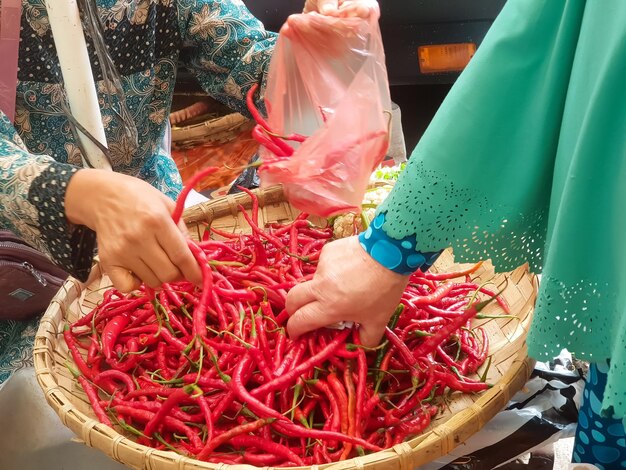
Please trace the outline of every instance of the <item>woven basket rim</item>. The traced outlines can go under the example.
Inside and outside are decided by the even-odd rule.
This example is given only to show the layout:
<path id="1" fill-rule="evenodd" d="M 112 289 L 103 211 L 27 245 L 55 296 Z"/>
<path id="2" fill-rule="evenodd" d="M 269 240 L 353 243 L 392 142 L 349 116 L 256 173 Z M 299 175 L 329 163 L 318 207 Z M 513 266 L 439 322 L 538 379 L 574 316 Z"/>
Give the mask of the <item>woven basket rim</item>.
<path id="1" fill-rule="evenodd" d="M 140 453 L 142 462 L 157 460 L 164 465 L 151 464 L 135 468 L 161 468 L 235 470 L 250 470 L 258 467 L 247 465 L 214 464 L 203 462 L 168 451 L 155 450 L 137 443 L 82 412 L 68 397 L 55 378 L 53 367 L 52 336 L 58 340 L 65 322 L 66 302 L 73 293 L 72 302 L 85 295 L 86 291 L 77 280 L 70 278 L 64 284 L 53 300 L 41 320 L 35 340 L 34 363 L 37 379 L 48 402 L 61 418 L 62 422 L 71 429 L 88 445 L 98 448 L 117 461 L 129 465 L 128 459 L 122 459 L 120 451 L 109 452 L 100 441 L 114 444 L 115 449 L 124 448 L 127 453 Z M 289 467 L 295 469 L 356 469 L 365 468 L 369 465 L 395 462 L 400 465 L 386 468 L 414 469 L 417 454 L 430 454 L 434 458 L 439 456 L 443 440 L 450 450 L 460 443 L 456 441 L 463 425 L 472 419 L 479 421 L 477 430 L 497 413 L 524 384 L 532 371 L 533 361 L 528 357 L 525 338 L 532 315 L 532 306 L 524 318 L 520 317 L 520 326 L 523 330 L 522 345 L 514 351 L 514 358 L 510 366 L 493 387 L 481 393 L 479 398 L 469 407 L 452 415 L 444 422 L 411 440 L 382 451 L 336 463 L 303 467 Z M 200 204 L 186 210 L 184 216 L 188 226 L 232 212 L 240 203 L 247 208 L 251 206 L 250 198 L 244 192 Z M 275 203 L 283 196 L 281 187 L 253 190 L 258 195 L 260 207 Z M 511 272 L 509 277 L 518 280 L 525 276 L 529 277 L 534 293 L 526 300 L 525 307 L 530 302 L 534 303 L 538 288 L 537 276 L 528 273 L 528 266 L 524 265 Z M 93 432 L 100 437 L 97 441 L 91 437 Z"/>
<path id="2" fill-rule="evenodd" d="M 171 126 L 172 142 L 179 145 L 187 141 L 194 141 L 211 140 L 211 136 L 219 136 L 226 141 L 234 139 L 242 129 L 246 127 L 251 121 L 241 114 L 236 112 L 222 116 L 214 117 L 198 123 L 182 126 Z"/>

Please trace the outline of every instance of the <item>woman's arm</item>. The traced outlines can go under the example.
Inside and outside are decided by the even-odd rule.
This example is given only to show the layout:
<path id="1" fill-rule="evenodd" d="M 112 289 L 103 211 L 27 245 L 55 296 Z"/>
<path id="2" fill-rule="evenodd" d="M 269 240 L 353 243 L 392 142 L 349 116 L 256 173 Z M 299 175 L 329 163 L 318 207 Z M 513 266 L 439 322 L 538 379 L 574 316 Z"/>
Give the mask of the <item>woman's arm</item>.
<path id="1" fill-rule="evenodd" d="M 0 112 L 0 207 L 0 225 L 18 235 L 25 241 L 50 257 L 54 262 L 79 279 L 86 280 L 91 267 L 95 244 L 95 235 L 84 227 L 69 224 L 65 217 L 65 194 L 68 185 L 77 170 L 74 166 L 56 162 L 52 157 L 44 155 L 35 155 L 28 152 L 6 116 Z"/>
<path id="2" fill-rule="evenodd" d="M 203 89 L 211 96 L 235 110 L 247 115 L 245 100 L 247 91 L 255 84 L 259 84 L 263 91 L 269 69 L 270 59 L 276 42 L 277 34 L 266 30 L 261 22 L 252 15 L 240 0 L 221 1 L 209 0 L 180 1 L 178 5 L 179 23 L 183 44 L 182 63 L 194 73 Z M 304 7 L 304 13 L 315 12 L 336 16 L 357 16 L 366 17 L 372 14 L 378 14 L 378 3 L 374 0 L 306 0 Z"/>
<path id="3" fill-rule="evenodd" d="M 187 246 L 184 234 L 172 221 L 173 201 L 148 184 L 136 178 L 104 170 L 82 169 L 55 161 L 52 157 L 32 154 L 27 151 L 6 117 L 0 113 L 0 226 L 12 231 L 48 256 L 56 263 L 80 280 L 85 281 L 90 273 L 97 239 L 101 264 L 119 290 L 128 291 L 136 287 L 140 279 L 153 287 L 184 277 L 198 284 L 201 280 L 200 270 Z"/>
<path id="4" fill-rule="evenodd" d="M 241 0 L 216 1 L 212 0 L 178 1 L 179 26 L 183 47 L 181 54 L 181 63 L 194 74 L 205 91 L 211 96 L 234 110 L 247 114 L 245 99 L 247 92 L 254 83 L 264 85 L 268 72 L 270 59 L 275 43 L 277 34 L 265 30 L 263 24 L 250 13 Z"/>

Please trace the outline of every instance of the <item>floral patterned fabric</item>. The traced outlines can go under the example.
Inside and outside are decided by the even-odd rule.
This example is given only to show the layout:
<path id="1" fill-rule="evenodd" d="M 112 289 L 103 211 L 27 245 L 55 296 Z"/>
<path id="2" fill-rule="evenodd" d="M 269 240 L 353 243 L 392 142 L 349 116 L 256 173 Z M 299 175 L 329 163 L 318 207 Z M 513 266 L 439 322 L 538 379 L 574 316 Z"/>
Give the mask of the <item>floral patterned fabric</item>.
<path id="1" fill-rule="evenodd" d="M 38 319 L 27 322 L 0 321 L 0 390 L 4 383 L 15 371 L 33 366 L 32 351 L 35 333 L 37 329 Z"/>
<path id="2" fill-rule="evenodd" d="M 119 98 L 102 80 L 102 73 L 92 39 L 87 35 L 87 42 L 109 149 L 115 171 L 142 178 L 174 199 L 181 188 L 181 178 L 172 159 L 160 145 L 166 130 L 178 65 L 182 64 L 194 74 L 207 93 L 237 111 L 245 112 L 245 94 L 254 83 L 264 85 L 276 36 L 251 15 L 241 0 L 97 0 L 98 11 L 104 28 L 104 39 L 113 61 L 122 77 L 125 101 L 138 129 L 138 146 L 134 146 L 126 136 L 119 117 Z M 73 227 L 65 220 L 63 201 L 68 181 L 81 164 L 81 153 L 63 109 L 66 99 L 60 67 L 43 0 L 23 0 L 15 121 L 13 126 L 0 111 L 0 227 L 11 230 L 43 252 L 77 278 L 86 279 L 94 252 L 95 237 L 86 227 Z M 34 329 L 24 324 L 0 322 L 0 384 L 6 377 L 6 371 L 21 367 L 27 360 L 20 351 L 28 349 Z"/>

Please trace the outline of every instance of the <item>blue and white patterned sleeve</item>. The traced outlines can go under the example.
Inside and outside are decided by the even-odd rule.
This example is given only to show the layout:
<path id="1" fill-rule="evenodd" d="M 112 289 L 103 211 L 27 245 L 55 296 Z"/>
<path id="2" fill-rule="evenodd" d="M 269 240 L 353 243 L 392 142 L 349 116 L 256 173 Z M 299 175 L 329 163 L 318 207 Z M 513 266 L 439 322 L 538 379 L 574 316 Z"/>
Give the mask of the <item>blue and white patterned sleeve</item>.
<path id="1" fill-rule="evenodd" d="M 71 165 L 57 162 L 51 157 L 43 155 L 34 155 L 28 152 L 7 117 L 0 111 L 0 208 L 0 227 L 13 232 L 29 244 L 49 256 L 55 263 L 80 280 L 86 280 L 91 268 L 95 247 L 95 233 L 84 227 L 71 224 L 66 220 L 64 203 L 66 189 L 71 177 L 79 169 Z"/>
<path id="2" fill-rule="evenodd" d="M 359 234 L 359 241 L 364 250 L 377 262 L 388 269 L 402 275 L 409 275 L 418 270 L 427 271 L 435 262 L 443 250 L 432 252 L 421 252 L 416 249 L 415 236 L 411 235 L 407 236 L 400 240 L 390 237 L 383 228 L 385 221 L 385 213 L 380 212 L 374 219 L 367 230 Z"/>
<path id="3" fill-rule="evenodd" d="M 194 73 L 204 90 L 211 96 L 236 111 L 247 114 L 245 103 L 246 93 L 253 84 L 260 84 L 263 90 L 266 82 L 270 59 L 277 37 L 276 33 L 266 31 L 262 23 L 251 14 L 241 0 L 180 0 L 178 4 L 179 23 L 183 47 L 181 58 L 183 64 Z"/>

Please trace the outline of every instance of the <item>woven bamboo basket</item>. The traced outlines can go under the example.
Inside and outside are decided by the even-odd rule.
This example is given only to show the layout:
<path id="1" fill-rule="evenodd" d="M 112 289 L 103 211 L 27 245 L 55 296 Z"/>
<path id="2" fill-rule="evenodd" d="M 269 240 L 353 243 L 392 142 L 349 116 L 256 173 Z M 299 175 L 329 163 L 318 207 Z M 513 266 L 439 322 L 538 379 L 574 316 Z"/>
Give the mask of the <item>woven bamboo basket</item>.
<path id="1" fill-rule="evenodd" d="M 172 155 L 181 175 L 183 183 L 204 168 L 211 166 L 220 167 L 217 172 L 206 177 L 195 186 L 197 190 L 215 189 L 229 184 L 239 175 L 242 166 L 245 166 L 258 150 L 258 144 L 250 134 L 255 123 L 241 114 L 234 112 L 214 100 L 205 97 L 186 108 L 173 112 L 170 117 L 172 123 Z"/>
<path id="2" fill-rule="evenodd" d="M 241 114 L 233 111 L 226 106 L 207 96 L 194 96 L 188 97 L 175 95 L 175 101 L 178 105 L 176 110 L 172 110 L 169 118 L 171 125 L 171 135 L 174 148 L 188 148 L 208 142 L 216 144 L 230 142 L 236 137 L 242 128 L 251 127 L 252 122 Z"/>
<path id="3" fill-rule="evenodd" d="M 491 280 L 503 294 L 516 318 L 478 320 L 475 324 L 482 324 L 489 336 L 492 359 L 487 378 L 494 386 L 481 394 L 471 395 L 452 394 L 446 410 L 435 419 L 424 433 L 418 437 L 387 450 L 333 464 L 308 467 L 312 470 L 330 469 L 335 470 L 361 469 L 376 470 L 412 470 L 449 452 L 482 428 L 526 382 L 532 369 L 525 342 L 532 315 L 538 284 L 535 276 L 529 273 L 527 266 L 522 266 L 509 273 L 495 275 L 492 265 L 487 262 L 476 272 L 479 281 Z M 37 377 L 47 400 L 65 424 L 87 445 L 99 449 L 115 460 L 135 469 L 164 470 L 250 470 L 256 468 L 248 465 L 232 465 L 204 463 L 170 452 L 160 451 L 137 444 L 123 434 L 100 423 L 96 419 L 80 386 L 72 377 L 65 365 L 71 359 L 62 337 L 64 325 L 75 320 L 90 310 L 102 297 L 103 288 L 110 285 L 108 278 L 101 276 L 89 286 L 82 286 L 75 280 L 68 280 L 53 300 L 41 321 L 35 342 L 34 360 Z M 238 203 L 250 208 L 250 198 L 245 194 L 237 194 L 189 208 L 184 215 L 192 237 L 199 238 L 207 225 L 233 232 L 245 231 L 247 226 L 237 209 Z M 260 205 L 259 218 L 266 223 L 291 221 L 299 213 L 286 202 L 280 187 L 256 191 Z M 453 254 L 446 250 L 431 270 L 438 272 L 453 270 L 463 266 L 454 263 Z M 484 311 L 497 311 L 497 305 L 491 304 Z"/>

